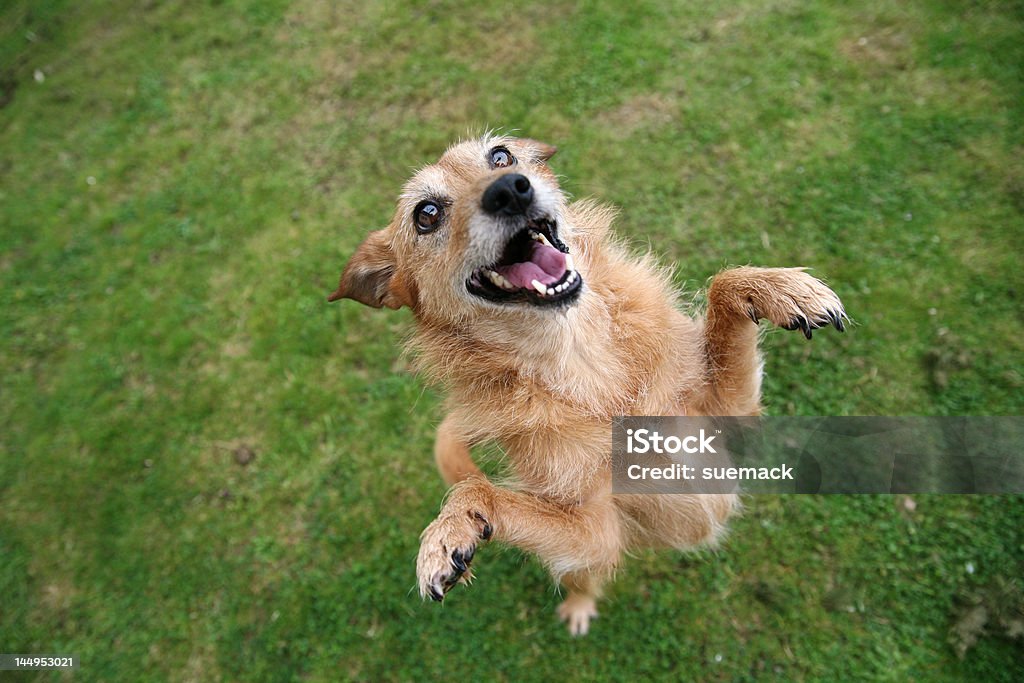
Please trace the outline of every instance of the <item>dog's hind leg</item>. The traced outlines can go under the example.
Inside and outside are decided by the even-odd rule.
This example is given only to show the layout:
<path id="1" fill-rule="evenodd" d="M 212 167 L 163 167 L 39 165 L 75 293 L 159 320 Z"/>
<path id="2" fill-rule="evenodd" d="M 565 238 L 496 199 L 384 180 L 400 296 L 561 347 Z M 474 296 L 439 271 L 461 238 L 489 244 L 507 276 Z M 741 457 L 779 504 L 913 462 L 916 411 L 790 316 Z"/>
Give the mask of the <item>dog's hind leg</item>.
<path id="1" fill-rule="evenodd" d="M 614 500 L 627 518 L 635 522 L 630 528 L 629 547 L 634 549 L 671 547 L 681 550 L 687 550 L 702 546 L 714 547 L 724 534 L 728 520 L 740 507 L 738 496 L 731 494 L 682 494 L 668 495 L 618 494 Z"/>
<path id="2" fill-rule="evenodd" d="M 760 412 L 761 361 L 757 348 L 757 324 L 762 317 L 787 330 L 800 329 L 809 340 L 812 330 L 831 324 L 843 332 L 846 316 L 841 301 L 829 287 L 800 268 L 771 268 L 741 267 L 723 271 L 715 276 L 708 291 L 708 304 L 704 328 L 705 351 L 709 369 L 711 390 L 700 409 L 707 414 L 728 415 L 751 415 Z"/>
<path id="3" fill-rule="evenodd" d="M 456 421 L 453 415 L 448 415 L 438 428 L 435 443 L 435 460 L 440 473 L 447 485 L 451 486 L 472 476 L 483 476 L 480 470 L 472 460 L 470 452 L 470 446 L 455 428 Z"/>

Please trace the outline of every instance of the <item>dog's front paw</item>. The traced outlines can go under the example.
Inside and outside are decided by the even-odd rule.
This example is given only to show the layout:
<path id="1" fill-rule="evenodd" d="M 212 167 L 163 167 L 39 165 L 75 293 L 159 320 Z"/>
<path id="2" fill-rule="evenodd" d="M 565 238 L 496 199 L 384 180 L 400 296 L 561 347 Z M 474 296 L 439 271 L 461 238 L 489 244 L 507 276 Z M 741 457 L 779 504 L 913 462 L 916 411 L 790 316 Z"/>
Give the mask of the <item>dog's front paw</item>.
<path id="1" fill-rule="evenodd" d="M 489 539 L 492 534 L 492 526 L 482 514 L 473 511 L 460 514 L 444 514 L 429 525 L 421 535 L 421 543 L 417 559 L 417 573 L 420 596 L 424 598 L 428 596 L 436 601 L 442 601 L 446 593 L 457 583 L 468 583 L 472 578 L 471 564 L 479 541 Z"/>
<path id="2" fill-rule="evenodd" d="M 747 298 L 747 314 L 756 323 L 763 317 L 786 330 L 801 330 L 807 339 L 812 339 L 812 330 L 831 325 L 841 332 L 845 330 L 846 315 L 841 300 L 827 285 L 798 268 L 766 269 L 761 279 L 761 287 L 750 287 Z"/>

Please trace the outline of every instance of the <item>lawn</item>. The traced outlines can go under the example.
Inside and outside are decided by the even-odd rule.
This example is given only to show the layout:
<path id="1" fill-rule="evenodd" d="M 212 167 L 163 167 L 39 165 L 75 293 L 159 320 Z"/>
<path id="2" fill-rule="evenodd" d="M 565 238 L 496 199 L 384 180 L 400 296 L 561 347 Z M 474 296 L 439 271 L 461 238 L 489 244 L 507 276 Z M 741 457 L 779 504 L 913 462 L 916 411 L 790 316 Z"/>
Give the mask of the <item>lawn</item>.
<path id="1" fill-rule="evenodd" d="M 536 560 L 490 546 L 478 554 L 476 584 L 453 592 L 443 606 L 422 603 L 413 589 L 417 539 L 445 493 L 430 456 L 440 395 L 411 374 L 400 350 L 412 316 L 326 300 L 345 261 L 368 230 L 383 226 L 409 170 L 434 159 L 456 138 L 491 127 L 517 130 L 560 146 L 552 165 L 574 197 L 593 196 L 621 207 L 618 232 L 674 267 L 678 285 L 693 295 L 726 264 L 807 265 L 831 283 L 856 323 L 844 334 L 767 333 L 765 403 L 769 415 L 1011 415 L 1024 413 L 1024 274 L 1024 6 L 1019 2 L 671 2 L 369 3 L 250 1 L 84 3 L 12 0 L 0 7 L 0 623 L 0 653 L 77 653 L 83 664 L 74 674 L 25 674 L 25 679 L 90 681 L 591 680 L 1024 681 L 1023 641 L 1009 636 L 1024 611 L 1024 500 L 1019 496 L 753 496 L 719 552 L 639 554 L 621 572 L 589 637 L 572 640 L 553 616 L 559 597 Z"/>

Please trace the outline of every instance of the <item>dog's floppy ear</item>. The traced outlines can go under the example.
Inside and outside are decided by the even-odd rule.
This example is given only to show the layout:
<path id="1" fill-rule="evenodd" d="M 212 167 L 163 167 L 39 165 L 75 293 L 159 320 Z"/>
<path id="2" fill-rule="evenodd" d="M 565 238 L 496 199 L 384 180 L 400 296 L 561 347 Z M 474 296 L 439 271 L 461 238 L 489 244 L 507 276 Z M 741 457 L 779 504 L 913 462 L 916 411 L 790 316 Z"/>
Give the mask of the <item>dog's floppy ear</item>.
<path id="1" fill-rule="evenodd" d="M 396 262 L 385 229 L 371 233 L 357 249 L 343 271 L 337 290 L 327 298 L 331 302 L 344 298 L 349 298 L 369 306 L 377 308 L 384 306 L 395 309 L 412 304 L 406 287 L 402 286 L 396 280 Z"/>
<path id="2" fill-rule="evenodd" d="M 558 151 L 558 147 L 530 138 L 524 138 L 523 142 L 534 149 L 537 153 L 539 160 L 546 162 Z"/>

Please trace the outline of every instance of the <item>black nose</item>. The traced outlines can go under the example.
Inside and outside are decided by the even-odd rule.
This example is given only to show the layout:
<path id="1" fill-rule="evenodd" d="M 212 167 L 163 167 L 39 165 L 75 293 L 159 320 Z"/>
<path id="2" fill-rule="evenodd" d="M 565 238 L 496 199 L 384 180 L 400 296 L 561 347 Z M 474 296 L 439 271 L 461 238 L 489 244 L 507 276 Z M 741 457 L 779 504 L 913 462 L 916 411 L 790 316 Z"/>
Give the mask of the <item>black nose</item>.
<path id="1" fill-rule="evenodd" d="M 533 191 L 529 179 L 520 174 L 511 173 L 502 176 L 492 183 L 485 191 L 482 198 L 482 206 L 485 211 L 492 214 L 519 215 L 524 213 L 531 203 L 533 198 Z"/>

